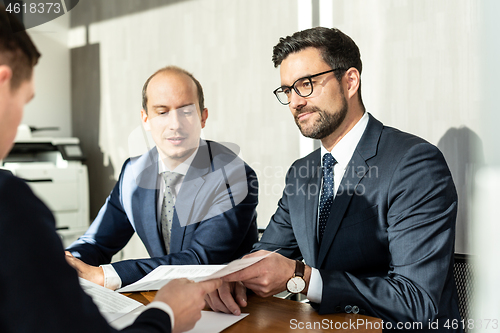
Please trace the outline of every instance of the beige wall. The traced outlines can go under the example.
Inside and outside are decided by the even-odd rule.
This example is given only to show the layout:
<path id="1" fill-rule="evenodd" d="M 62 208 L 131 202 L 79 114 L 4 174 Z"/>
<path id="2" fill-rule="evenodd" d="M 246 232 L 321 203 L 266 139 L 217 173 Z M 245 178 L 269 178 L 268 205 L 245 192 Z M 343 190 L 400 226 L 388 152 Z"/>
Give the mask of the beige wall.
<path id="1" fill-rule="evenodd" d="M 38 136 L 44 136 L 67 137 L 71 136 L 71 128 L 70 51 L 67 45 L 67 38 L 69 27 L 69 15 L 63 15 L 58 18 L 42 25 L 29 29 L 28 32 L 42 55 L 36 68 L 34 73 L 36 92 L 35 98 L 26 106 L 24 116 L 22 123 L 32 126 L 39 127 L 59 127 L 59 131 L 50 131 L 38 132 L 33 135 Z"/>
<path id="2" fill-rule="evenodd" d="M 498 281 L 500 274 L 500 267 L 498 263 L 500 255 L 500 244 L 497 239 L 500 232 L 500 225 L 498 215 L 498 190 L 500 186 L 500 150 L 498 146 L 500 135 L 498 128 L 500 121 L 500 114 L 498 110 L 500 85 L 498 79 L 500 75 L 500 45 L 498 41 L 498 34 L 500 30 L 500 22 L 497 17 L 500 10 L 500 2 L 493 0 L 484 0 L 480 3 L 482 13 L 480 43 L 482 66 L 480 73 L 485 98 L 480 112 L 483 129 L 485 133 L 484 148 L 488 163 L 487 167 L 483 168 L 476 178 L 474 190 L 474 218 L 477 222 L 471 234 L 474 246 L 473 251 L 477 254 L 473 259 L 475 271 L 475 288 L 476 296 L 473 306 L 473 318 L 482 319 L 485 324 L 487 319 L 492 318 L 498 322 L 500 310 L 500 285 Z M 494 332 L 493 326 L 487 329 L 483 326 L 482 332 Z M 479 321 L 475 321 L 476 329 L 479 325 Z"/>
<path id="3" fill-rule="evenodd" d="M 473 0 L 455 0 L 423 1 L 401 0 L 395 1 L 367 0 L 321 0 L 320 11 L 324 17 L 329 18 L 321 9 L 321 4 L 330 3 L 331 24 L 352 37 L 360 48 L 363 63 L 362 84 L 362 94 L 366 109 L 385 124 L 420 136 L 439 147 L 444 154 L 452 172 L 459 197 L 459 212 L 457 224 L 456 252 L 470 253 L 470 241 L 467 236 L 473 223 L 470 206 L 474 174 L 487 158 L 483 153 L 484 130 L 481 115 L 480 56 L 479 40 L 480 34 L 480 2 Z"/>

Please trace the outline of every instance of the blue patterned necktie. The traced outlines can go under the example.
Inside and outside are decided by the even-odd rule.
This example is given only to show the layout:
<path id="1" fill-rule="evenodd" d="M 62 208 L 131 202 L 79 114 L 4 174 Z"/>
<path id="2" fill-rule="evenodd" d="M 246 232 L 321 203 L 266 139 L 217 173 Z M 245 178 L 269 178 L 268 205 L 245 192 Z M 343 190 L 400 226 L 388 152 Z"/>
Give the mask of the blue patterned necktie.
<path id="1" fill-rule="evenodd" d="M 175 200 L 175 185 L 183 175 L 178 173 L 168 171 L 164 171 L 162 175 L 165 182 L 165 188 L 163 201 L 161 213 L 161 226 L 166 252 L 168 254 L 170 249 L 171 231 Z"/>
<path id="2" fill-rule="evenodd" d="M 337 162 L 334 158 L 331 153 L 326 153 L 323 157 L 323 183 L 319 207 L 319 244 L 321 245 L 322 238 L 324 233 L 334 197 L 334 190 L 333 167 Z"/>

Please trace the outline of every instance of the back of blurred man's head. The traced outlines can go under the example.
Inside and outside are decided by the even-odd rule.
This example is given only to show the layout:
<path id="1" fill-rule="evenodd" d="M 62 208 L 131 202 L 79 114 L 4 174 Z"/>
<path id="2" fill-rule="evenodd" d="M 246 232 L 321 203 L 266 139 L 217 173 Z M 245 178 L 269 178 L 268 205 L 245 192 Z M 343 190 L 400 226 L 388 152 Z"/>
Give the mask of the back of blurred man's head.
<path id="1" fill-rule="evenodd" d="M 0 5 L 0 66 L 8 66 L 12 71 L 12 75 L 10 83 L 10 87 L 12 91 L 16 90 L 23 81 L 30 80 L 32 76 L 33 68 L 39 60 L 40 54 L 23 27 L 22 23 L 13 15 L 5 10 L 4 6 Z"/>

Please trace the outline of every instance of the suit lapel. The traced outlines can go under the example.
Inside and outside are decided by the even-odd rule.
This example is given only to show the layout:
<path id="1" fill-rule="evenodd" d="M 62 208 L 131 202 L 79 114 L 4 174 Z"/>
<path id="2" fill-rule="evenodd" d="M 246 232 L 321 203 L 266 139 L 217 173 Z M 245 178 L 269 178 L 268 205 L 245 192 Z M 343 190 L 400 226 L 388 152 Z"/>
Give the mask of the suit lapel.
<path id="1" fill-rule="evenodd" d="M 369 120 L 367 127 L 356 148 L 345 172 L 335 198 L 333 202 L 322 242 L 319 250 L 317 267 L 321 267 L 326 256 L 333 242 L 351 200 L 355 196 L 358 191 L 356 187 L 369 169 L 369 167 L 366 161 L 376 155 L 377 146 L 383 126 L 379 121 L 374 118 L 369 113 Z"/>
<path id="2" fill-rule="evenodd" d="M 179 193 L 176 199 L 174 215 L 172 225 L 172 232 L 170 248 L 170 253 L 178 252 L 182 250 L 183 241 L 187 226 L 191 224 L 195 215 L 196 205 L 194 204 L 196 196 L 205 182 L 204 176 L 210 172 L 211 158 L 209 147 L 209 143 L 205 141 L 200 141 L 200 145 L 198 151 L 185 176 Z"/>
<path id="3" fill-rule="evenodd" d="M 306 178 L 305 183 L 304 181 L 306 194 L 303 203 L 304 210 L 303 208 L 304 215 L 299 217 L 297 229 L 298 234 L 305 232 L 308 243 L 308 250 L 309 254 L 302 250 L 301 249 L 302 254 L 305 259 L 307 264 L 311 265 L 315 265 L 317 258 L 318 251 L 317 230 L 317 210 L 321 185 L 321 175 L 320 160 L 321 156 L 320 149 L 317 149 L 311 156 L 307 163 L 310 164 L 308 170 L 310 177 Z M 317 193 L 316 195 L 312 195 L 310 192 Z M 305 224 L 305 230 L 302 228 Z M 300 174 L 298 179 L 301 179 Z"/>
<path id="4" fill-rule="evenodd" d="M 165 254 L 164 245 L 160 230 L 158 226 L 157 209 L 157 203 L 158 191 L 157 187 L 158 171 L 158 153 L 155 147 L 146 154 L 132 162 L 133 172 L 137 176 L 132 180 L 136 182 L 137 188 L 133 193 L 132 200 L 134 222 L 137 234 L 142 238 L 150 256 L 160 256 Z"/>

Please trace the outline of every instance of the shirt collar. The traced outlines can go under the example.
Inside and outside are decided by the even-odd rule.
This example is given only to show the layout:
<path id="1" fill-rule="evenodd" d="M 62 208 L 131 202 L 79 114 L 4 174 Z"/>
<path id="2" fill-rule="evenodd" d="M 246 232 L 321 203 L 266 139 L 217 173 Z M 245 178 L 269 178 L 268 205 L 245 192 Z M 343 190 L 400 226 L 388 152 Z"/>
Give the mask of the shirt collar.
<path id="1" fill-rule="evenodd" d="M 339 167 L 346 168 L 367 126 L 369 118 L 367 112 L 364 112 L 364 114 L 362 117 L 355 125 L 332 149 L 331 153 L 337 162 Z M 329 152 L 322 144 L 321 146 L 321 156 Z M 321 166 L 323 163 L 322 158 L 321 160 Z"/>
<path id="2" fill-rule="evenodd" d="M 175 172 L 181 174 L 185 176 L 187 174 L 188 170 L 198 151 L 199 147 L 199 145 L 192 154 L 184 161 L 180 164 L 173 170 L 169 170 L 165 165 L 160 157 L 159 152 L 158 155 L 158 173 L 161 174 L 166 171 L 170 171 Z"/>

